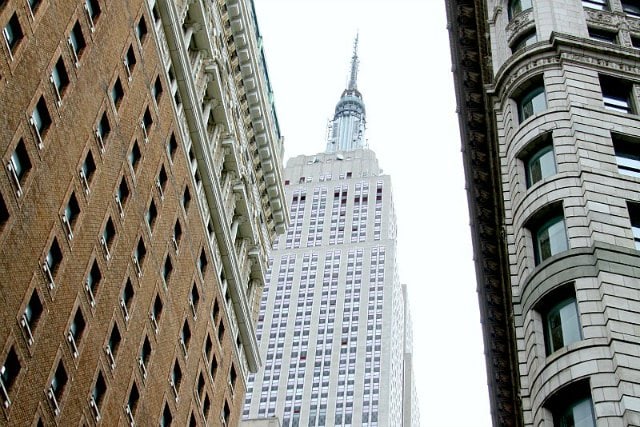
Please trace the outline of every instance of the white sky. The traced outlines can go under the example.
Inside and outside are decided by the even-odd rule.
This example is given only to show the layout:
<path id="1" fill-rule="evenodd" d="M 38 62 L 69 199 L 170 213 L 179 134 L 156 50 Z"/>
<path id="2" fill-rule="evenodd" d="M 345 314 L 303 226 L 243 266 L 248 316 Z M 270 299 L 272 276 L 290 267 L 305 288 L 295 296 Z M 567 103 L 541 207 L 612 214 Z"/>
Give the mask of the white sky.
<path id="1" fill-rule="evenodd" d="M 414 328 L 414 361 L 422 426 L 491 426 L 484 361 L 461 153 L 444 5 L 444 0 L 254 0 L 282 133 L 285 137 L 285 159 L 301 154 L 313 154 L 325 150 L 326 125 L 347 82 L 353 41 L 357 31 L 360 35 L 358 86 L 367 108 L 367 138 L 385 172 L 391 176 L 399 231 L 398 256 L 400 280 L 408 285 Z"/>

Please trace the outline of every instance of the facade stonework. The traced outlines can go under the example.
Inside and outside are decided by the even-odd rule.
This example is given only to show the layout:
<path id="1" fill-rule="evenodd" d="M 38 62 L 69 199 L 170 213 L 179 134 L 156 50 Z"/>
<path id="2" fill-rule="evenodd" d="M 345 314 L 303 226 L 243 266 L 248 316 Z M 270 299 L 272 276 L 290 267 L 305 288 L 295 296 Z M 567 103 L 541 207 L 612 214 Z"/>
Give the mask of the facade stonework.
<path id="1" fill-rule="evenodd" d="M 282 146 L 251 1 L 208 2 L 134 1 L 118 4 L 100 0 L 1 2 L 0 21 L 5 29 L 0 64 L 0 150 L 4 171 L 0 176 L 0 298 L 2 302 L 0 340 L 2 425 L 126 425 L 130 424 L 235 425 L 239 420 L 248 373 L 259 366 L 254 324 L 272 240 L 287 227 L 281 173 Z"/>
<path id="2" fill-rule="evenodd" d="M 640 316 L 640 228 L 637 208 L 640 201 L 638 110 L 638 43 L 640 15 L 633 2 L 616 0 L 602 1 L 481 1 L 447 0 L 453 59 L 470 208 L 494 425 L 559 425 L 580 419 L 586 425 L 628 426 L 640 424 L 640 392 L 637 385 L 640 338 L 637 327 Z"/>

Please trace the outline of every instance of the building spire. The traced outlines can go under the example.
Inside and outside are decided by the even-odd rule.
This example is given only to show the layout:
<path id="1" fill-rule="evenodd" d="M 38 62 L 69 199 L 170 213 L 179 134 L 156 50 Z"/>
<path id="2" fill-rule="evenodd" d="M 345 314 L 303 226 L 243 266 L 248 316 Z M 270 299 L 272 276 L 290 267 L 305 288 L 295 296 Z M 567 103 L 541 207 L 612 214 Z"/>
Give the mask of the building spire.
<path id="1" fill-rule="evenodd" d="M 358 48 L 359 34 L 357 33 L 355 38 L 352 57 L 351 62 L 351 68 L 350 77 L 347 89 L 350 90 L 357 90 L 357 76 L 359 63 L 358 54 Z"/>
<path id="2" fill-rule="evenodd" d="M 333 119 L 329 122 L 326 152 L 329 153 L 340 151 L 348 151 L 367 147 L 366 141 L 364 135 L 366 124 L 366 115 L 364 103 L 361 94 L 357 88 L 357 76 L 359 63 L 358 52 L 359 35 L 357 34 L 355 38 L 351 63 L 349 81 L 340 98 L 336 106 Z"/>

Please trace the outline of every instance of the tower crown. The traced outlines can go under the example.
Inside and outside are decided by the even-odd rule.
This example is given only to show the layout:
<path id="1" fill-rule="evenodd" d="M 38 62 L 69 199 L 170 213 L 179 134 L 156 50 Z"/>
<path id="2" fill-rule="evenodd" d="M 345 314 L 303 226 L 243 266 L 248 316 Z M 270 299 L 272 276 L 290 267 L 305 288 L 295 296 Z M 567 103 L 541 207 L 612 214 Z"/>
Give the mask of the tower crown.
<path id="1" fill-rule="evenodd" d="M 333 119 L 329 122 L 326 152 L 347 151 L 366 147 L 366 142 L 364 138 L 364 134 L 366 126 L 366 112 L 362 96 L 357 87 L 357 78 L 359 62 L 358 53 L 358 46 L 359 38 L 357 34 L 354 43 L 353 53 L 351 61 L 349 80 L 346 88 L 343 92 L 336 106 Z"/>

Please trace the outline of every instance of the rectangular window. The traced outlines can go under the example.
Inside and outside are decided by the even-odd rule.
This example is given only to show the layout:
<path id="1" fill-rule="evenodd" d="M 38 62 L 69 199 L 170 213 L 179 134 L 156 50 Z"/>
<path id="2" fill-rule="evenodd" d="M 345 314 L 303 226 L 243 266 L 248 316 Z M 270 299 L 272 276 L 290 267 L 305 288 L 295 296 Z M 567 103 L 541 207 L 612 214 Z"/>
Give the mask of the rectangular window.
<path id="1" fill-rule="evenodd" d="M 589 379 L 584 379 L 570 384 L 554 394 L 548 401 L 547 406 L 551 410 L 553 417 L 553 426 L 595 427 L 596 425 L 590 388 Z"/>
<path id="2" fill-rule="evenodd" d="M 31 170 L 32 166 L 26 147 L 22 139 L 18 143 L 14 151 L 12 153 L 7 168 L 11 176 L 16 189 L 17 196 L 22 197 L 22 187 L 28 174 Z"/>
<path id="3" fill-rule="evenodd" d="M 124 92 L 122 84 L 119 77 L 118 77 L 115 82 L 111 90 L 111 98 L 114 106 L 116 110 L 118 109 L 124 96 Z"/>
<path id="4" fill-rule="evenodd" d="M 43 140 L 46 134 L 52 123 L 52 119 L 47 107 L 46 102 L 41 95 L 31 115 L 30 122 L 35 132 L 38 146 L 41 150 L 43 147 Z"/>
<path id="5" fill-rule="evenodd" d="M 86 46 L 86 42 L 79 22 L 76 22 L 69 36 L 68 43 L 75 62 L 76 67 L 80 66 L 79 65 L 79 60 Z"/>
<path id="6" fill-rule="evenodd" d="M 628 208 L 630 216 L 631 226 L 635 247 L 636 249 L 640 250 L 640 204 L 634 203 L 628 203 Z"/>
<path id="7" fill-rule="evenodd" d="M 609 9 L 607 0 L 582 0 L 582 3 L 583 7 L 599 10 L 607 10 Z"/>
<path id="8" fill-rule="evenodd" d="M 635 112 L 633 97 L 633 87 L 630 82 L 608 76 L 604 76 L 600 75 L 600 82 L 605 109 L 613 111 L 631 114 Z"/>
<path id="9" fill-rule="evenodd" d="M 545 110 L 547 107 L 546 97 L 544 85 L 541 83 L 523 93 L 517 102 L 518 108 L 519 121 L 522 122 L 528 118 Z"/>
<path id="10" fill-rule="evenodd" d="M 13 387 L 18 376 L 21 370 L 21 365 L 13 346 L 12 345 L 0 369 L 0 389 L 3 406 L 7 409 L 11 404 L 11 400 L 9 394 L 13 391 Z"/>
<path id="11" fill-rule="evenodd" d="M 609 43 L 616 44 L 618 43 L 618 34 L 615 32 L 607 30 L 589 27 L 588 30 L 589 37 L 593 39 Z"/>
<path id="12" fill-rule="evenodd" d="M 556 165 L 553 147 L 549 139 L 544 146 L 536 151 L 525 160 L 526 170 L 527 188 L 542 180 L 556 173 Z"/>
<path id="13" fill-rule="evenodd" d="M 15 11 L 3 29 L 4 39 L 5 37 L 5 42 L 9 51 L 10 55 L 13 55 L 18 45 L 24 37 L 24 34 L 22 29 L 16 12 Z"/>
<path id="14" fill-rule="evenodd" d="M 64 93 L 70 82 L 69 77 L 64 64 L 64 60 L 60 57 L 53 68 L 50 77 L 50 81 L 54 89 L 56 95 L 58 106 L 62 104 L 62 97 Z"/>
<path id="15" fill-rule="evenodd" d="M 621 174 L 632 176 L 640 179 L 640 141 L 635 140 L 613 134 L 612 137 L 618 169 Z"/>
<path id="16" fill-rule="evenodd" d="M 99 17 L 101 10 L 100 5 L 97 0 L 85 0 L 84 8 L 87 15 L 87 18 L 89 22 L 92 33 L 95 29 L 95 23 Z"/>
<path id="17" fill-rule="evenodd" d="M 622 0 L 621 2 L 623 10 L 628 16 L 631 16 L 636 18 L 640 18 L 640 2 L 639 4 L 637 0 Z"/>
<path id="18" fill-rule="evenodd" d="M 533 232 L 535 243 L 534 248 L 536 265 L 548 258 L 556 254 L 568 250 L 568 242 L 564 218 L 561 216 L 555 216 L 545 222 Z"/>

